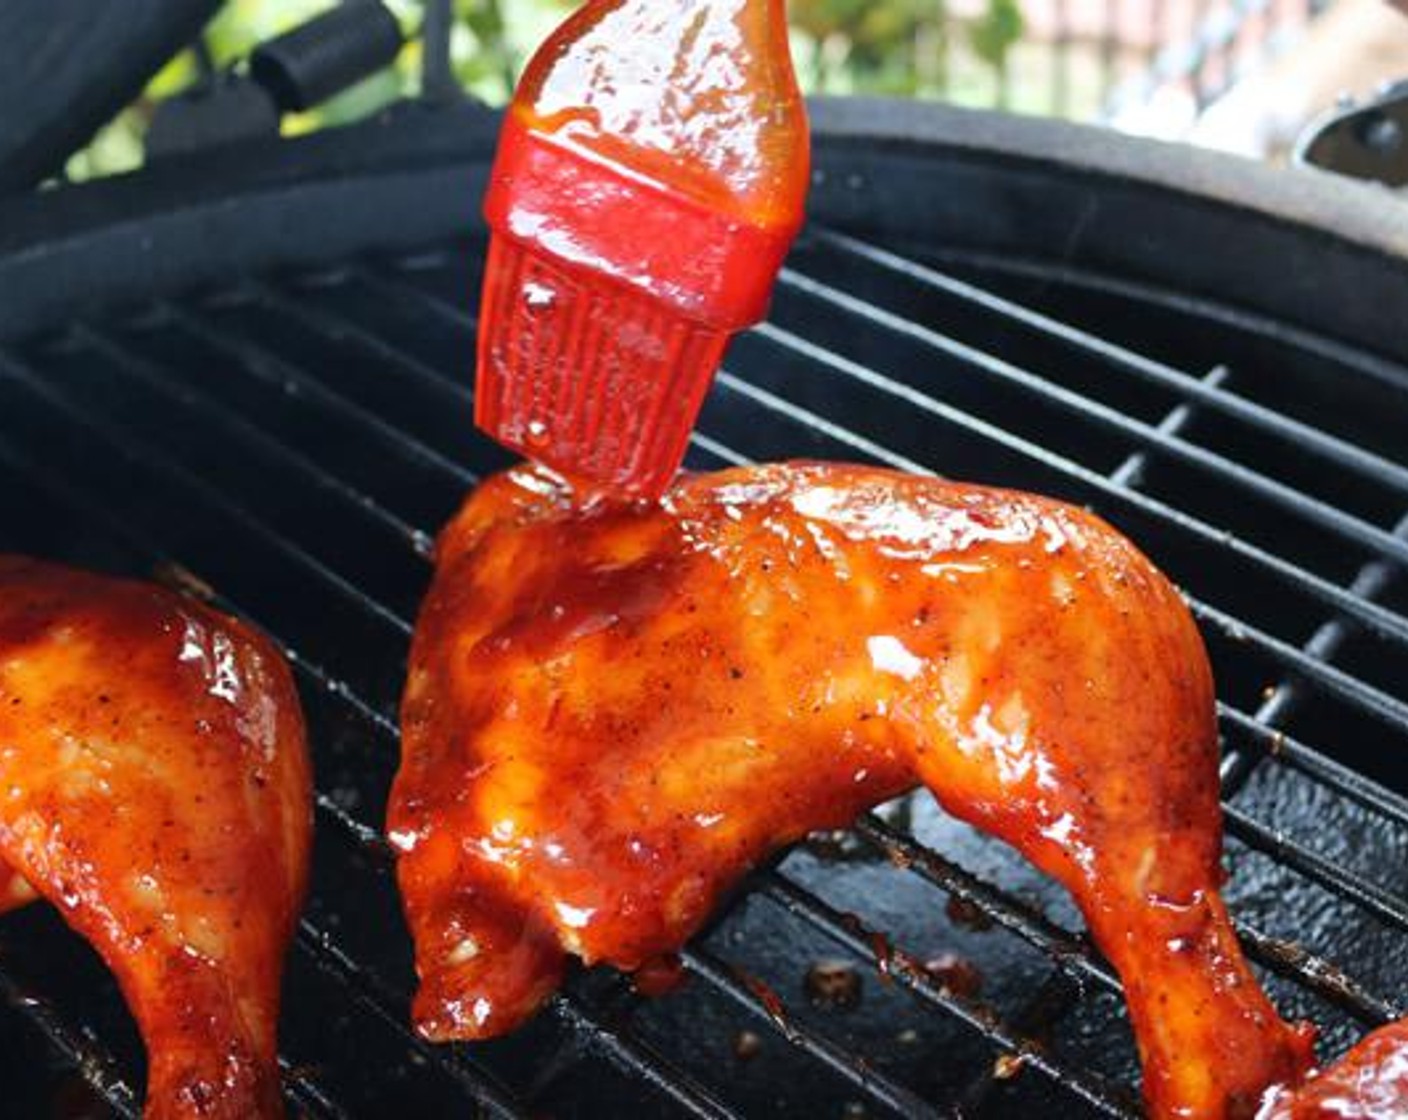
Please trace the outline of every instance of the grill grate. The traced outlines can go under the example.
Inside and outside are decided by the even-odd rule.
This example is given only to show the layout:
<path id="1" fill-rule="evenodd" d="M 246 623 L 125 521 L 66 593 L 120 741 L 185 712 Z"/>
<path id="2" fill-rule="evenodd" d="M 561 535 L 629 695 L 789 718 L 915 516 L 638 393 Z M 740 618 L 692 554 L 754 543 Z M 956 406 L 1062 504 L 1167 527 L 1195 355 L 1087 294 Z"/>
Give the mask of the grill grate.
<path id="1" fill-rule="evenodd" d="M 1111 969 L 1090 948 L 1067 901 L 1004 850 L 909 798 L 865 817 L 837 850 L 805 845 L 755 875 L 738 903 L 683 955 L 691 985 L 667 999 L 642 1002 L 619 976 L 582 974 L 519 1036 L 482 1046 L 428 1047 L 406 1028 L 410 964 L 379 824 L 396 755 L 396 702 L 414 609 L 428 577 L 429 537 L 473 483 L 508 460 L 468 430 L 477 241 L 296 276 L 265 275 L 0 347 L 0 461 L 13 480 L 0 495 L 7 547 L 165 577 L 263 625 L 291 655 L 305 700 L 319 782 L 314 888 L 290 964 L 284 1034 L 287 1095 L 309 1115 L 437 1114 L 470 1100 L 493 1117 L 581 1113 L 605 1093 L 633 1113 L 730 1117 L 755 1112 L 928 1115 L 1061 1107 L 1063 1114 L 1137 1116 L 1133 1058 Z M 1408 465 L 1382 435 L 1408 420 L 1408 371 L 1264 323 L 1232 325 L 1178 307 L 1147 319 L 1207 347 L 1250 337 L 1336 365 L 1357 406 L 1304 411 L 1298 380 L 1230 360 L 1194 374 L 1084 328 L 1103 298 L 1140 301 L 1134 288 L 1090 297 L 1083 317 L 1077 286 L 961 260 L 924 262 L 824 230 L 802 243 L 782 279 L 771 320 L 734 346 L 690 448 L 696 469 L 792 455 L 856 458 L 1037 489 L 1094 505 L 1183 581 L 1217 663 L 1232 897 L 1242 939 L 1283 1009 L 1325 1022 L 1331 1049 L 1401 1010 L 1394 964 L 1408 948 L 1408 803 L 1398 751 L 1408 744 L 1408 613 L 1398 575 L 1408 556 Z M 39 911 L 0 925 L 0 998 L 25 1012 L 119 1115 L 135 1114 L 137 1050 L 110 983 L 94 1012 L 95 965 Z M 795 994 L 800 969 L 821 952 L 875 962 L 859 1012 L 816 1011 Z M 980 961 L 988 990 L 959 991 L 921 963 L 938 946 Z M 741 1028 L 764 1032 L 764 1055 L 747 1063 L 728 1052 Z M 52 964 L 57 945 L 76 962 L 73 982 Z"/>

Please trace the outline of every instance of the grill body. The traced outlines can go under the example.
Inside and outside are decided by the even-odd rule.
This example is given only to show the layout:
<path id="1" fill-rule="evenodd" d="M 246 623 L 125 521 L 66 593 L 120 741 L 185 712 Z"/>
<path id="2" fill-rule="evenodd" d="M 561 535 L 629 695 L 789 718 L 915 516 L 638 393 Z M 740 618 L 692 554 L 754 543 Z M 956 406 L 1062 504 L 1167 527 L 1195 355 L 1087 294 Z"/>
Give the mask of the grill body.
<path id="1" fill-rule="evenodd" d="M 1085 942 L 1069 901 L 1009 852 L 912 797 L 762 869 L 684 958 L 688 984 L 667 998 L 644 1001 L 613 973 L 584 973 L 524 1032 L 486 1046 L 430 1048 L 405 1030 L 411 959 L 378 826 L 397 756 L 394 719 L 412 617 L 428 577 L 429 538 L 476 480 L 509 460 L 470 428 L 475 303 L 485 240 L 476 212 L 496 132 L 492 113 L 410 107 L 360 129 L 186 162 L 120 181 L 11 204 L 0 219 L 0 548 L 164 579 L 208 595 L 263 627 L 292 652 L 309 719 L 320 797 L 313 892 L 290 962 L 283 1038 L 289 1097 L 309 1115 L 882 1115 L 1137 1115 L 1136 1063 L 1114 978 Z M 691 468 L 796 456 L 867 460 L 1045 492 L 1092 506 L 1127 532 L 1187 590 L 1214 657 L 1220 691 L 1231 907 L 1281 1009 L 1322 1023 L 1327 1055 L 1400 1010 L 1408 956 L 1408 430 L 1408 217 L 1390 200 L 1311 175 L 1287 175 L 1072 129 L 975 114 L 853 102 L 818 105 L 812 221 L 779 284 L 768 323 L 732 347 L 689 452 Z M 140 1052 L 119 998 L 94 957 L 48 910 L 32 909 L 0 922 L 0 992 L 18 1013 L 0 1019 L 25 1102 L 77 1097 L 80 1076 L 109 1109 L 131 1114 L 140 1093 Z M 862 978 L 855 1007 L 814 1007 L 803 992 L 809 968 L 847 958 Z M 973 971 L 923 965 L 950 954 Z"/>

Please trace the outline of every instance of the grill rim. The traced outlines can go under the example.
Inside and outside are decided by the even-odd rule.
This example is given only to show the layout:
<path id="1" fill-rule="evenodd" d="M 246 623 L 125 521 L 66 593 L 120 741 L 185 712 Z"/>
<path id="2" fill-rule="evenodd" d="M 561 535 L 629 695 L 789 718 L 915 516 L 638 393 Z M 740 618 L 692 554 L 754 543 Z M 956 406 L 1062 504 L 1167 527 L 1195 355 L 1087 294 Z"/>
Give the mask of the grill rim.
<path id="1" fill-rule="evenodd" d="M 889 98 L 837 98 L 809 101 L 814 130 L 828 142 L 866 145 L 878 143 L 896 148 L 943 149 L 955 154 L 1064 168 L 1071 172 L 1140 183 L 1164 192 L 1235 207 L 1250 216 L 1313 229 L 1333 239 L 1408 260 L 1408 208 L 1385 191 L 1308 167 L 1278 168 L 1220 152 L 1122 134 L 1105 127 Z"/>
<path id="2" fill-rule="evenodd" d="M 884 98 L 819 98 L 811 101 L 814 179 L 809 209 L 813 218 L 861 236 L 923 235 L 935 246 L 965 247 L 979 237 L 982 249 L 1016 255 L 1036 241 L 1012 205 L 1045 185 L 1074 191 L 1069 208 L 1051 207 L 1066 236 L 1040 240 L 1064 246 L 1062 263 L 1168 285 L 1184 294 L 1237 295 L 1239 303 L 1406 358 L 1408 350 L 1389 308 L 1408 304 L 1408 207 L 1385 191 L 1313 169 L 1269 167 L 1223 154 L 1117 134 L 1098 127 Z M 208 282 L 233 270 L 305 265 L 445 238 L 481 225 L 478 210 L 501 114 L 473 101 L 443 108 L 405 101 L 367 121 L 290 140 L 255 141 L 165 162 L 126 175 L 0 202 L 0 335 L 49 324 L 90 306 Z M 1176 215 L 1198 223 L 1216 217 L 1231 221 L 1244 239 L 1236 261 L 1224 253 L 1183 253 L 1197 283 L 1159 275 L 1160 251 L 1148 241 Z M 933 181 L 881 173 L 888 161 L 919 158 L 939 181 L 985 175 L 1003 190 L 969 192 L 986 218 L 973 233 L 973 211 L 958 213 Z M 393 205 L 416 176 L 426 177 L 417 208 Z M 1090 198 L 1100 199 L 1103 217 L 1088 210 Z M 1364 290 L 1377 292 L 1374 301 L 1352 298 Z M 1344 295 L 1325 301 L 1327 287 Z"/>
<path id="3" fill-rule="evenodd" d="M 197 192 L 190 201 L 190 208 L 192 212 L 204 214 L 210 211 L 218 211 L 221 206 L 231 203 L 234 200 L 227 198 L 211 199 L 201 196 Z M 713 1110 L 710 1106 L 712 1104 L 706 1099 L 701 1099 L 694 1102 L 695 1107 L 692 1109 L 686 1101 L 677 1099 L 675 1102 L 680 1104 L 689 1110 L 698 1112 L 700 1114 L 706 1114 L 710 1115 L 715 1114 Z M 230 268 L 230 255 L 225 255 L 220 258 L 219 265 L 219 275 L 226 278 Z M 1361 1016 L 1364 1011 L 1368 1011 L 1368 1015 L 1363 1017 L 1373 1018 L 1378 1017 L 1381 1013 L 1380 1009 L 1367 1007 L 1361 1009 Z M 404 235 L 405 231 L 398 226 L 395 239 L 399 246 L 403 244 L 407 239 Z M 162 288 L 167 288 L 171 282 L 169 279 L 163 278 L 155 281 L 155 286 Z M 405 190 L 405 175 L 398 175 L 396 182 L 400 185 L 395 189 L 400 190 Z M 328 246 L 323 245 L 319 256 L 328 255 L 338 255 L 335 250 L 330 252 Z M 275 188 L 268 190 L 261 188 L 262 192 L 277 196 L 279 188 Z M 439 166 L 433 161 L 427 161 L 426 165 L 433 170 L 440 170 Z M 291 184 L 297 187 L 298 174 L 296 174 L 284 186 Z M 628 1063 L 638 1074 L 643 1067 L 638 1064 Z M 386 176 L 386 171 L 383 169 L 373 172 L 371 177 L 378 175 Z M 142 232 L 140 225 L 140 219 L 134 219 L 133 224 L 137 226 L 137 233 Z M 135 295 L 140 296 L 144 294 L 140 291 L 135 292 L 129 291 L 123 294 L 130 296 Z M 868 151 L 875 151 L 875 145 L 871 142 L 866 149 Z M 239 246 L 242 251 L 245 246 L 243 242 L 237 241 L 235 244 Z M 458 208 L 463 200 L 457 200 L 453 205 Z M 173 182 L 180 182 L 180 176 L 176 176 Z M 1257 940 L 1261 935 L 1255 934 L 1252 940 Z M 452 173 L 457 171 L 455 167 L 448 168 Z M 281 260 L 278 262 L 286 264 L 291 262 L 285 260 Z M 420 173 L 424 168 L 417 168 L 416 174 Z M 468 303 L 466 300 L 465 309 L 465 313 L 467 313 Z M 345 220 L 347 215 L 343 214 L 340 220 Z M 294 172 L 298 172 L 300 168 L 294 167 Z M 80 309 L 79 314 L 88 309 Z M 469 195 L 471 202 L 474 195 Z M 1294 962 L 1289 967 L 1295 968 Z M 321 204 L 326 205 L 325 198 Z M 255 615 L 256 621 L 258 620 L 258 615 Z M 460 231 L 463 232 L 463 227 L 460 227 Z M 246 265 L 246 267 L 255 267 L 250 265 Z M 444 236 L 442 232 L 439 236 Z M 673 1097 L 673 1093 L 668 1094 Z M 140 202 L 140 195 L 138 199 Z"/>

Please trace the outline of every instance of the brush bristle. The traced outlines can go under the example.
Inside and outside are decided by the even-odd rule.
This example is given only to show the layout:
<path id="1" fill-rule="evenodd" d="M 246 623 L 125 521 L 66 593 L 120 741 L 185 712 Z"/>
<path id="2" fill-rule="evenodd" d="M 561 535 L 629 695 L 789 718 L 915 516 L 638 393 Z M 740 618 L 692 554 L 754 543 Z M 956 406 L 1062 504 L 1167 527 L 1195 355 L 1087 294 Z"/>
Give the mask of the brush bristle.
<path id="1" fill-rule="evenodd" d="M 496 440 L 552 468 L 644 496 L 656 497 L 667 487 L 682 461 L 689 435 L 729 335 L 686 318 L 675 308 L 615 281 L 560 263 L 497 235 L 491 239 L 481 313 L 475 422 Z"/>

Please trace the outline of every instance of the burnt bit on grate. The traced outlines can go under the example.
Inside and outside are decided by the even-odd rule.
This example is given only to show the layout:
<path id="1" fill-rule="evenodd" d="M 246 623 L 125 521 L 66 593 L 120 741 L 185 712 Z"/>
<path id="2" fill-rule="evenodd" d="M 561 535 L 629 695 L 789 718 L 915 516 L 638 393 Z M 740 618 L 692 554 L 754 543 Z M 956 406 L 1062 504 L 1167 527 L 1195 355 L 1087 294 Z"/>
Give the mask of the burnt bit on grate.
<path id="1" fill-rule="evenodd" d="M 646 962 L 631 974 L 631 983 L 636 992 L 648 998 L 660 998 L 680 988 L 689 978 L 679 955 L 670 954 Z"/>
<path id="2" fill-rule="evenodd" d="M 732 1045 L 733 1054 L 739 1062 L 749 1062 L 756 1058 L 762 1052 L 764 1045 L 762 1037 L 752 1030 L 745 1029 L 739 1031 L 734 1037 Z"/>
<path id="3" fill-rule="evenodd" d="M 951 952 L 943 952 L 924 960 L 923 967 L 926 974 L 944 989 L 964 997 L 972 997 L 980 994 L 983 986 L 983 975 L 979 968 L 970 960 Z"/>
<path id="4" fill-rule="evenodd" d="M 975 932 L 984 932 L 990 930 L 994 924 L 993 918 L 977 902 L 958 896 L 951 896 L 945 905 L 945 912 L 949 920 L 956 926 Z"/>
<path id="5" fill-rule="evenodd" d="M 862 978 L 856 966 L 849 961 L 835 958 L 827 958 L 813 962 L 803 976 L 803 990 L 809 1002 L 816 1008 L 835 1011 L 851 1011 L 860 1004 L 862 993 Z"/>

